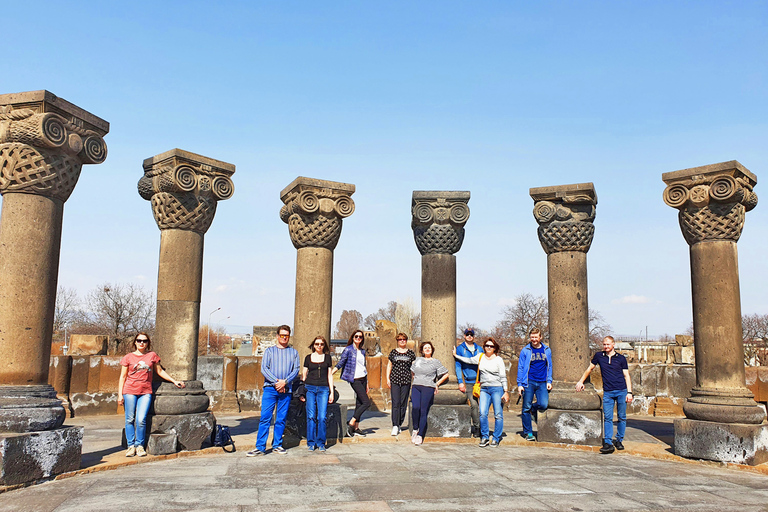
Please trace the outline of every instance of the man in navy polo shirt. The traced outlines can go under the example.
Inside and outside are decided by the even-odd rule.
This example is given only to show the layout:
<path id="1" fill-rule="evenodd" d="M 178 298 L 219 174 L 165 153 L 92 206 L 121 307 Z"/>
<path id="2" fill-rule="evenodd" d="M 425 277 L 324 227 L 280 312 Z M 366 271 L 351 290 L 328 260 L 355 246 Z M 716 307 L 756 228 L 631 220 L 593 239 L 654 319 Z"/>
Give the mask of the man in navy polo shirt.
<path id="1" fill-rule="evenodd" d="M 603 351 L 595 354 L 590 365 L 581 378 L 575 385 L 576 391 L 582 391 L 584 387 L 584 382 L 596 366 L 600 365 L 603 383 L 603 400 L 604 434 L 603 445 L 599 453 L 608 454 L 613 453 L 615 449 L 621 450 L 625 449 L 622 443 L 626 427 L 626 404 L 632 402 L 633 398 L 631 382 L 626 358 L 615 351 L 615 339 L 611 336 L 606 336 L 603 340 Z M 616 438 L 612 440 L 613 432 L 613 419 L 614 403 L 616 404 L 618 423 Z"/>

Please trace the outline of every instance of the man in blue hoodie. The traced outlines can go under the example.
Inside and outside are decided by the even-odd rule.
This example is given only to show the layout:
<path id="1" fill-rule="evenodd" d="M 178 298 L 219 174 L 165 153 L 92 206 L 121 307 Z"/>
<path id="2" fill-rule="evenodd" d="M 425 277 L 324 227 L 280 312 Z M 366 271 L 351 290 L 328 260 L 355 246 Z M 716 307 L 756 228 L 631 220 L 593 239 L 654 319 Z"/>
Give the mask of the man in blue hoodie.
<path id="1" fill-rule="evenodd" d="M 477 378 L 478 364 L 469 364 L 456 360 L 455 365 L 455 369 L 460 391 L 465 393 L 469 404 L 471 408 L 472 434 L 473 437 L 480 437 L 479 410 L 478 399 L 473 396 L 473 388 Z M 464 357 L 470 358 L 482 353 L 482 348 L 475 344 L 474 339 L 475 333 L 473 329 L 469 328 L 464 330 L 464 336 L 465 342 L 460 344 L 456 350 L 457 354 Z"/>
<path id="2" fill-rule="evenodd" d="M 532 412 L 538 421 L 538 412 L 546 410 L 548 406 L 548 393 L 552 388 L 552 360 L 551 351 L 549 347 L 541 343 L 542 338 L 540 329 L 536 328 L 529 333 L 530 342 L 520 352 L 517 377 L 518 394 L 523 398 L 522 414 L 523 438 L 529 441 L 535 441 L 532 431 Z M 533 404 L 534 394 L 538 403 Z"/>

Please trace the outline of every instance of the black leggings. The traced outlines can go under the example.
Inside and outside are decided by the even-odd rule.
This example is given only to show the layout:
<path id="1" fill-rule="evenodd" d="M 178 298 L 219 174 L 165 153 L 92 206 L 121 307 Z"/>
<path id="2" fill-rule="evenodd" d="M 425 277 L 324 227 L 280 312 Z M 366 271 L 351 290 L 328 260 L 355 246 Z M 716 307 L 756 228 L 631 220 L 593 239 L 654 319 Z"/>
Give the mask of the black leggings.
<path id="1" fill-rule="evenodd" d="M 356 397 L 356 405 L 353 416 L 357 423 L 359 423 L 363 413 L 371 406 L 371 401 L 367 393 L 367 377 L 368 376 L 356 379 L 350 384 L 355 393 Z"/>
<path id="2" fill-rule="evenodd" d="M 394 426 L 401 427 L 407 415 L 407 406 L 411 384 L 398 384 L 392 383 L 391 388 L 391 409 L 392 425 Z"/>

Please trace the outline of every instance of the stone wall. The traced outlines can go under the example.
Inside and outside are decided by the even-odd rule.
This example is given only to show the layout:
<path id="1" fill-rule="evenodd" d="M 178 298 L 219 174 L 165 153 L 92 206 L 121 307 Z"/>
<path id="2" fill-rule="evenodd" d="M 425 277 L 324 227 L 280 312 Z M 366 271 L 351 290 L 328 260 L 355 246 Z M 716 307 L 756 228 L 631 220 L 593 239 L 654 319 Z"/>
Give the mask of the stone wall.
<path id="1" fill-rule="evenodd" d="M 55 387 L 59 398 L 63 400 L 70 416 L 122 414 L 123 410 L 117 404 L 117 387 L 121 369 L 119 356 L 51 356 L 49 383 Z M 260 365 L 261 358 L 250 356 L 204 356 L 199 358 L 198 375 L 211 399 L 211 410 L 227 412 L 259 411 L 263 381 Z M 632 414 L 663 416 L 682 416 L 682 406 L 696 382 L 694 365 L 660 364 L 629 364 L 635 399 L 628 411 Z M 390 409 L 390 396 L 386 384 L 386 371 L 387 359 L 384 355 L 367 357 L 371 396 L 375 409 L 385 411 Z M 764 404 L 768 401 L 768 367 L 746 367 L 746 383 L 755 396 L 755 400 Z M 602 380 L 598 366 L 592 373 L 591 380 L 597 390 L 602 392 Z M 511 365 L 508 375 L 511 390 L 515 386 L 517 366 Z"/>

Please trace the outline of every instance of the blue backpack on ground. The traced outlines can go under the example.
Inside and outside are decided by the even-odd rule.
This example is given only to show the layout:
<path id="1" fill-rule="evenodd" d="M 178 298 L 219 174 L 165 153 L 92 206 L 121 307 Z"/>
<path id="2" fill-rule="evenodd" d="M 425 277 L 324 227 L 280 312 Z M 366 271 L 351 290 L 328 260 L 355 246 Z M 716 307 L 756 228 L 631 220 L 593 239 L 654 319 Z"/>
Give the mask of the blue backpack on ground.
<path id="1" fill-rule="evenodd" d="M 211 435 L 211 445 L 218 447 L 222 447 L 225 452 L 231 453 L 236 451 L 235 445 L 228 426 L 220 425 L 217 424 L 214 429 Z M 232 449 L 228 451 L 226 447 L 231 444 Z"/>

